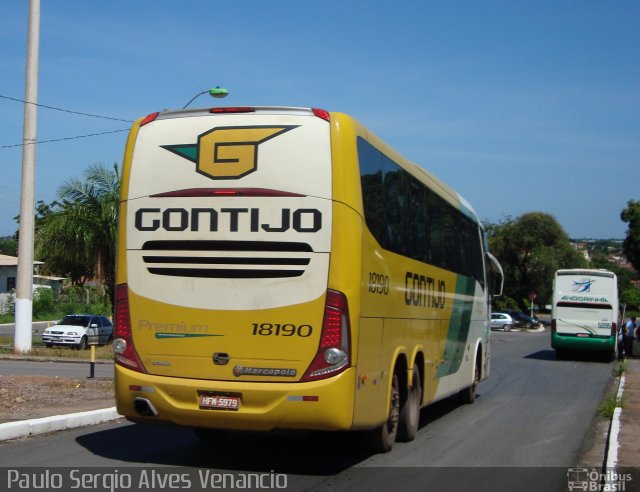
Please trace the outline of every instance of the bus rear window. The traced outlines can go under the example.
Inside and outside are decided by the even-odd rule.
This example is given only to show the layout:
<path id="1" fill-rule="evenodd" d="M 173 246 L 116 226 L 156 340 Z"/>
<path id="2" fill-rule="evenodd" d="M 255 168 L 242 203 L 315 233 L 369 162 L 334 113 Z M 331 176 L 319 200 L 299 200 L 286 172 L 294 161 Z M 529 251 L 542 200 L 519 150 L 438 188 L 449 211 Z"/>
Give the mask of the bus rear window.
<path id="1" fill-rule="evenodd" d="M 606 309 L 610 310 L 614 308 L 609 304 L 587 303 L 571 302 L 558 302 L 557 305 L 558 308 L 567 308 L 590 309 L 597 309 L 599 310 Z"/>

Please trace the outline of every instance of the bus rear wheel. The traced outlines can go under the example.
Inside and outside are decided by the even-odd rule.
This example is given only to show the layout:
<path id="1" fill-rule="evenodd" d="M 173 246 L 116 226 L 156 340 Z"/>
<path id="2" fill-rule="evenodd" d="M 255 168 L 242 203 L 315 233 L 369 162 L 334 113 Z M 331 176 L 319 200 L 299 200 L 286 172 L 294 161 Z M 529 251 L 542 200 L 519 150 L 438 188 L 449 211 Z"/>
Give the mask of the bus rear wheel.
<path id="1" fill-rule="evenodd" d="M 480 371 L 480 355 L 478 352 L 475 365 L 474 378 L 471 386 L 461 390 L 459 394 L 463 403 L 470 404 L 474 402 L 476 398 L 476 392 L 478 383 L 479 385 L 481 372 Z"/>
<path id="2" fill-rule="evenodd" d="M 412 382 L 411 386 L 408 390 L 408 395 L 406 401 L 400 410 L 397 440 L 404 442 L 408 442 L 413 441 L 418 431 L 420 416 L 420 411 L 422 395 L 422 391 L 420 375 L 417 365 L 414 365 L 413 370 Z"/>
<path id="3" fill-rule="evenodd" d="M 376 452 L 385 453 L 391 450 L 395 442 L 398 431 L 398 427 L 400 411 L 400 393 L 398 376 L 394 373 L 390 393 L 390 401 L 387 421 L 380 427 L 369 432 L 368 439 L 370 448 Z"/>

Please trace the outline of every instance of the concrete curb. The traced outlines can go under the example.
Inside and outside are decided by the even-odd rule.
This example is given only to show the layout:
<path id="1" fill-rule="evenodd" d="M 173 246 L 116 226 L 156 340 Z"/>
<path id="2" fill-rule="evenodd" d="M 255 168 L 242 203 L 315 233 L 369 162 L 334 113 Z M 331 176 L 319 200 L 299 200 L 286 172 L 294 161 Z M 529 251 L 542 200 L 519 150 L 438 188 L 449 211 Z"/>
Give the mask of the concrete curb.
<path id="1" fill-rule="evenodd" d="M 11 422 L 0 424 L 0 441 L 26 437 L 58 431 L 97 424 L 121 418 L 123 417 L 117 413 L 116 407 L 109 408 L 41 418 L 35 419 Z"/>
<path id="2" fill-rule="evenodd" d="M 617 406 L 614 411 L 610 425 L 610 429 L 608 438 L 607 455 L 605 458 L 605 467 L 608 469 L 615 469 L 618 461 L 618 451 L 619 445 L 618 438 L 620 430 L 620 415 L 623 409 Z M 618 390 L 616 396 L 617 401 L 621 401 L 624 395 L 625 375 L 622 373 L 618 385 Z"/>

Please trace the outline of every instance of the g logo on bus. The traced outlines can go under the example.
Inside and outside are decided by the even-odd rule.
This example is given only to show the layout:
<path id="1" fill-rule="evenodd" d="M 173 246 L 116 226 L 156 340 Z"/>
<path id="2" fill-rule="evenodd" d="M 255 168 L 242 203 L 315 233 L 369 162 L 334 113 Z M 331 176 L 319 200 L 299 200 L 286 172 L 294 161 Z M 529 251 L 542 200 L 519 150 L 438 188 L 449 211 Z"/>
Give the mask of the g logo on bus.
<path id="1" fill-rule="evenodd" d="M 238 179 L 257 170 L 258 160 L 258 146 L 265 142 L 297 127 L 298 126 L 264 126 L 224 127 L 214 128 L 198 136 L 197 144 L 187 144 L 165 145 L 161 147 L 196 164 L 196 171 L 212 179 Z"/>

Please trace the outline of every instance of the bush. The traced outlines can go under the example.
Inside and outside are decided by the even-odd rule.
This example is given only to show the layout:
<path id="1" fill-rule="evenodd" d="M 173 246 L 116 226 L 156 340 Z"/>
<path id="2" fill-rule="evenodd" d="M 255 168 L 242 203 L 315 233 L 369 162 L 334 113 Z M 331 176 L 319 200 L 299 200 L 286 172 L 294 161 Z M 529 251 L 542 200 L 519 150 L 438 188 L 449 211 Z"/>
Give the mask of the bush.
<path id="1" fill-rule="evenodd" d="M 89 287 L 67 287 L 61 291 L 59 296 L 55 300 L 53 289 L 39 288 L 34 291 L 32 309 L 33 321 L 47 321 L 60 319 L 67 314 L 88 314 L 112 316 L 112 306 L 110 301 L 107 297 L 103 288 Z M 4 314 L 0 313 L 0 322 L 11 323 L 15 321 L 14 310 L 15 299 L 9 295 L 0 301 L 0 308 L 4 308 Z"/>
<path id="2" fill-rule="evenodd" d="M 618 397 L 616 391 L 610 391 L 605 397 L 598 407 L 597 412 L 600 416 L 608 419 L 612 419 L 616 407 L 624 408 L 625 402 L 624 396 L 621 398 Z"/>
<path id="3" fill-rule="evenodd" d="M 627 289 L 621 292 L 620 299 L 621 303 L 626 305 L 628 311 L 637 311 L 640 307 L 640 290 L 634 288 L 630 288 L 632 289 Z"/>
<path id="4" fill-rule="evenodd" d="M 493 302 L 493 311 L 499 311 L 507 309 L 512 309 L 521 310 L 516 300 L 511 297 L 507 296 L 502 296 L 497 298 Z"/>
<path id="5" fill-rule="evenodd" d="M 55 306 L 54 297 L 52 289 L 43 288 L 39 288 L 34 291 L 33 298 L 33 316 L 36 317 L 40 316 L 44 314 L 51 313 L 55 310 Z"/>
<path id="6" fill-rule="evenodd" d="M 615 377 L 619 377 L 623 375 L 627 370 L 627 362 L 625 361 L 620 361 L 617 366 L 614 367 L 613 374 Z"/>

